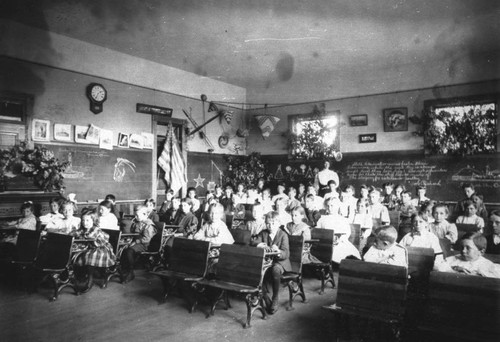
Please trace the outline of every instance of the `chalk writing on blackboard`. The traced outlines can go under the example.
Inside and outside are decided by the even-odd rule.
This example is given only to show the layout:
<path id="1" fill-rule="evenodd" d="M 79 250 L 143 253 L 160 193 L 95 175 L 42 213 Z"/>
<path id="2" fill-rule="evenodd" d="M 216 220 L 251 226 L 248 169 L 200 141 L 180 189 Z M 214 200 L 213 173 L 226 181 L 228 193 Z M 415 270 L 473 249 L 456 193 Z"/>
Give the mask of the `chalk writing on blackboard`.
<path id="1" fill-rule="evenodd" d="M 126 174 L 126 166 L 131 169 L 131 171 L 135 173 L 135 168 L 136 168 L 135 164 L 124 158 L 117 158 L 117 161 L 114 166 L 113 180 L 117 182 L 123 182 L 123 180 Z"/>
<path id="2" fill-rule="evenodd" d="M 354 180 L 361 180 L 369 182 L 392 181 L 400 181 L 414 184 L 425 183 L 426 185 L 441 186 L 441 180 L 434 181 L 430 178 L 435 174 L 443 173 L 444 174 L 448 172 L 448 170 L 444 168 L 440 168 L 435 165 L 431 165 L 426 162 L 414 161 L 403 161 L 399 162 L 354 162 L 347 167 L 345 175 L 347 179 Z"/>

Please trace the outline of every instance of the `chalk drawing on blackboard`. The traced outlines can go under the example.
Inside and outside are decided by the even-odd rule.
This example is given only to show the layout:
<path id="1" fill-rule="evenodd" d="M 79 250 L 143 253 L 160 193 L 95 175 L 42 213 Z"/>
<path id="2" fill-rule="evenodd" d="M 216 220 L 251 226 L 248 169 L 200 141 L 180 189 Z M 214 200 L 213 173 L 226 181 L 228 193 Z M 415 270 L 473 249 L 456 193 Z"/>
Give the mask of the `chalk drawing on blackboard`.
<path id="1" fill-rule="evenodd" d="M 195 188 L 200 187 L 204 188 L 203 182 L 205 181 L 205 178 L 202 178 L 200 172 L 198 176 L 196 179 L 193 180 L 196 182 Z"/>
<path id="2" fill-rule="evenodd" d="M 66 169 L 62 174 L 64 178 L 71 179 L 84 179 L 85 177 L 85 173 L 77 170 L 73 169 L 72 157 L 72 153 L 70 152 L 69 151 L 67 159 L 68 161 L 68 165 Z"/>
<path id="3" fill-rule="evenodd" d="M 467 167 L 463 168 L 453 175 L 452 178 L 453 181 L 472 182 L 500 182 L 500 170 L 490 170 L 490 166 L 486 165 L 484 172 L 480 170 L 470 167 L 468 164 Z"/>
<path id="4" fill-rule="evenodd" d="M 135 173 L 135 168 L 136 168 L 135 164 L 124 158 L 117 158 L 117 161 L 114 166 L 113 180 L 116 182 L 122 182 L 126 174 L 126 167 L 130 168 L 131 171 Z"/>
<path id="5" fill-rule="evenodd" d="M 274 176 L 274 178 L 278 180 L 283 179 L 284 179 L 284 176 L 281 168 L 281 164 L 279 164 L 276 172 Z"/>

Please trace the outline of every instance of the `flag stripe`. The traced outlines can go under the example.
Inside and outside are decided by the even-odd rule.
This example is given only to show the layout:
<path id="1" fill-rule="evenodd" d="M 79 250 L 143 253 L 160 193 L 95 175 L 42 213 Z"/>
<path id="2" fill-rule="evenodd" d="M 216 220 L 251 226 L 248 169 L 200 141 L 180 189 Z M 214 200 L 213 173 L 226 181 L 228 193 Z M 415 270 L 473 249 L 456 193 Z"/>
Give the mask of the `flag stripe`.
<path id="1" fill-rule="evenodd" d="M 170 151 L 171 141 L 171 134 L 170 130 L 168 130 L 163 148 L 163 150 L 159 158 L 158 159 L 158 165 L 164 170 L 165 174 L 164 178 L 168 185 L 169 184 L 171 183 L 171 155 Z"/>
<path id="2" fill-rule="evenodd" d="M 175 193 L 180 189 L 187 184 L 185 165 L 180 150 L 177 140 L 174 134 L 172 134 L 172 159 L 171 180 L 172 182 L 171 187 Z"/>

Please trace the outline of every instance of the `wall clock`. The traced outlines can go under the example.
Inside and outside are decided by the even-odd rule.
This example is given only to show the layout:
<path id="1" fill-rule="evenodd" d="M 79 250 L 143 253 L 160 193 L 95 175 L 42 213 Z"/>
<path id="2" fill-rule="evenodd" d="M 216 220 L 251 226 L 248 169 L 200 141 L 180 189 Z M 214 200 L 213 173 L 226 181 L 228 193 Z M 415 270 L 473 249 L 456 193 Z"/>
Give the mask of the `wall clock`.
<path id="1" fill-rule="evenodd" d="M 87 86 L 86 93 L 89 99 L 90 103 L 90 110 L 95 114 L 102 112 L 103 108 L 103 104 L 107 97 L 107 92 L 103 85 L 96 83 L 92 83 Z"/>

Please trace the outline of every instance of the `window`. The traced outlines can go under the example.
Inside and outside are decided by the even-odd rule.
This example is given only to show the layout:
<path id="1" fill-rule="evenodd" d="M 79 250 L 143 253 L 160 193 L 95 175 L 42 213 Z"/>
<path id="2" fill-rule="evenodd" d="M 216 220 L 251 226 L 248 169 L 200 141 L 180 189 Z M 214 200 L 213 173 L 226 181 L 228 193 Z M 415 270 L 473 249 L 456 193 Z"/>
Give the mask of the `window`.
<path id="1" fill-rule="evenodd" d="M 496 94 L 491 96 L 472 97 L 449 100 L 451 99 L 425 102 L 426 110 L 425 130 L 424 132 L 426 149 L 433 154 L 449 154 L 460 155 L 497 152 L 498 148 L 498 143 L 497 139 L 498 133 L 497 115 L 498 109 L 498 98 Z"/>
<path id="2" fill-rule="evenodd" d="M 289 116 L 289 127 L 291 135 L 290 146 L 290 157 L 298 159 L 314 159 L 331 158 L 336 157 L 339 151 L 339 111 L 333 113 L 298 115 Z"/>
<path id="3" fill-rule="evenodd" d="M 27 125 L 28 119 L 31 115 L 33 99 L 30 95 L 8 92 L 0 92 L 0 149 L 6 149 L 26 139 Z"/>

